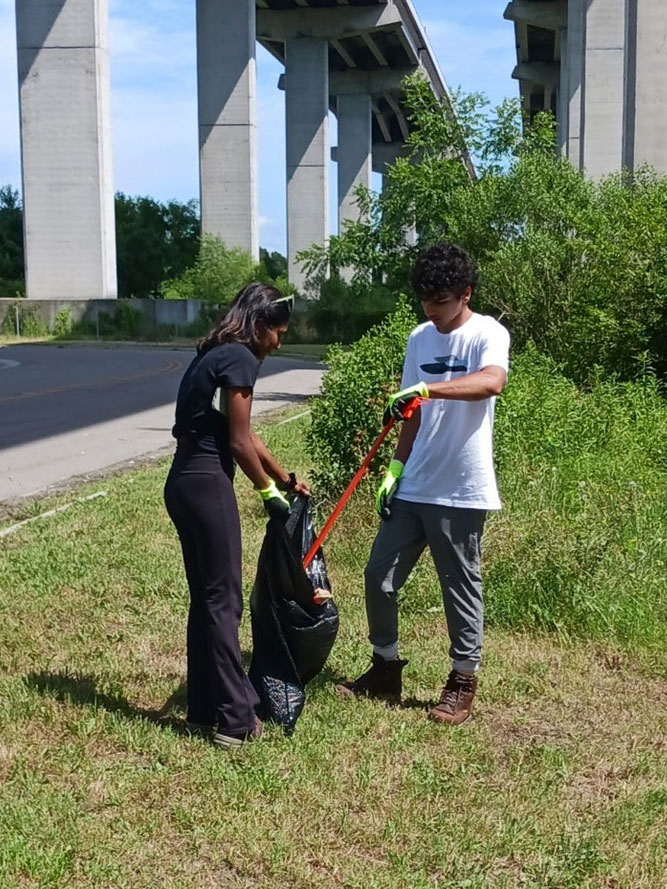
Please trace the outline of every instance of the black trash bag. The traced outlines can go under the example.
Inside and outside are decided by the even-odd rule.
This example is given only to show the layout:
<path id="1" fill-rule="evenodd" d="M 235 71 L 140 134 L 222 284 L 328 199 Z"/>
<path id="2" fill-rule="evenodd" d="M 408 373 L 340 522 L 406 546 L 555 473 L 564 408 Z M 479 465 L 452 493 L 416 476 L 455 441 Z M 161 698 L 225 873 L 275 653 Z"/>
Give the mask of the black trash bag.
<path id="1" fill-rule="evenodd" d="M 298 497 L 293 504 L 289 520 L 285 526 L 273 519 L 269 521 L 259 558 L 257 574 L 250 601 L 253 648 L 249 677 L 260 698 L 259 718 L 281 724 L 288 735 L 292 733 L 306 701 L 305 687 L 323 668 L 335 641 L 339 623 L 338 611 L 332 599 L 318 605 L 314 600 L 315 589 L 331 592 L 321 548 L 305 572 L 301 563 L 316 537 L 313 525 L 310 498 Z"/>

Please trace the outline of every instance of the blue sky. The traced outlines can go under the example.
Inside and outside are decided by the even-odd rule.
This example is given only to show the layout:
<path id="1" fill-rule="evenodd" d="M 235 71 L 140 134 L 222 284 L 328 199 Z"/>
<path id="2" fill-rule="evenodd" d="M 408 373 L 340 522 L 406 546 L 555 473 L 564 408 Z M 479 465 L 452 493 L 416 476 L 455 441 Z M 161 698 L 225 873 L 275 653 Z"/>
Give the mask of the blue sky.
<path id="1" fill-rule="evenodd" d="M 147 194 L 157 198 L 186 200 L 198 194 L 195 26 L 195 0 L 110 0 L 110 41 L 112 88 L 112 112 L 115 189 L 131 195 Z M 502 18 L 505 0 L 413 0 L 449 87 L 485 92 L 494 103 L 518 93 L 510 76 L 515 60 L 513 26 Z M 261 245 L 285 252 L 284 96 L 276 89 L 281 66 L 260 47 L 258 51 L 258 111 L 259 129 Z M 0 0 L 0 184 L 20 185 L 20 172 L 14 0 Z M 335 170 L 332 166 L 332 229 L 335 224 Z M 332 121 L 332 145 L 336 140 L 335 121 Z"/>

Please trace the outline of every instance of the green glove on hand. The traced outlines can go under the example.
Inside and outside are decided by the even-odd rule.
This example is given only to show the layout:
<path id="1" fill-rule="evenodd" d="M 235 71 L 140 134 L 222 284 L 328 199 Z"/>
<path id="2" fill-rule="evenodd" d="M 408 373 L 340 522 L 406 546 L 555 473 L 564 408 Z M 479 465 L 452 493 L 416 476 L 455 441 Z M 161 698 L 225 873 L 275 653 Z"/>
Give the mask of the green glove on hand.
<path id="1" fill-rule="evenodd" d="M 422 380 L 414 385 L 391 395 L 384 413 L 383 420 L 383 425 L 387 425 L 392 416 L 395 420 L 404 420 L 403 410 L 414 398 L 419 397 L 428 398 L 428 387 Z"/>
<path id="2" fill-rule="evenodd" d="M 390 464 L 379 489 L 376 496 L 376 510 L 382 519 L 387 520 L 391 519 L 391 503 L 398 490 L 399 481 L 404 469 L 404 465 L 401 461 L 394 459 Z"/>
<path id="3" fill-rule="evenodd" d="M 286 523 L 289 517 L 291 508 L 290 504 L 286 497 L 279 490 L 273 479 L 265 489 L 256 489 L 263 501 L 264 509 L 270 518 L 274 518 L 282 523 Z"/>

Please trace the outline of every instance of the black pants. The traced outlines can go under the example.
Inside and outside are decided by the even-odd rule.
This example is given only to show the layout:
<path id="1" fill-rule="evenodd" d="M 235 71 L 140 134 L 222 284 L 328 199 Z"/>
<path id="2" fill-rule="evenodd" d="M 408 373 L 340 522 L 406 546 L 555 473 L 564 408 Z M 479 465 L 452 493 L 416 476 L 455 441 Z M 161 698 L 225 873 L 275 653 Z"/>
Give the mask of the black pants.
<path id="1" fill-rule="evenodd" d="M 188 721 L 218 726 L 219 732 L 240 738 L 253 729 L 258 698 L 243 668 L 238 633 L 243 606 L 241 582 L 241 538 L 239 514 L 231 480 L 225 474 L 216 455 L 178 448 L 165 485 L 165 505 L 179 535 L 190 594 L 190 606 L 187 631 L 187 659 Z"/>

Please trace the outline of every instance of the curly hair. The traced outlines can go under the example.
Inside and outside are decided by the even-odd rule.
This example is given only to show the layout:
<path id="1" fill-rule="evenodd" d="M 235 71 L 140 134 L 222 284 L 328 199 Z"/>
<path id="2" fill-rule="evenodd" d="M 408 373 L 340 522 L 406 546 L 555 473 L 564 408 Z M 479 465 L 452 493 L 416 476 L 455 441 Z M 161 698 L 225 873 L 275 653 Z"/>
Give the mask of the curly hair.
<path id="1" fill-rule="evenodd" d="M 442 301 L 452 293 L 460 299 L 469 286 L 474 294 L 478 278 L 477 265 L 471 256 L 458 245 L 443 242 L 425 249 L 418 257 L 412 270 L 411 283 L 416 295 L 422 300 Z"/>

